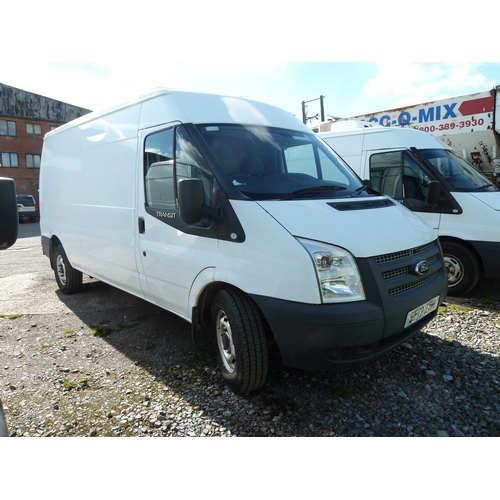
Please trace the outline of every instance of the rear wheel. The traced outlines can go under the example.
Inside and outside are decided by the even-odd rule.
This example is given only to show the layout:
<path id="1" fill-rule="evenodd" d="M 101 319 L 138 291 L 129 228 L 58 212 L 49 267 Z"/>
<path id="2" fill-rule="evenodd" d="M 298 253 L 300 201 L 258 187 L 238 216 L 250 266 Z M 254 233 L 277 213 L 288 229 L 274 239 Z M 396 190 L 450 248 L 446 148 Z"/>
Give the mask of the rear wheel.
<path id="1" fill-rule="evenodd" d="M 241 292 L 229 289 L 218 292 L 214 299 L 212 306 L 212 324 L 215 335 L 215 341 L 219 366 L 225 381 L 235 393 L 248 393 L 262 387 L 267 377 L 269 360 L 265 330 L 260 312 L 255 304 Z"/>
<path id="2" fill-rule="evenodd" d="M 472 290 L 476 285 L 480 277 L 480 266 L 476 257 L 468 248 L 461 244 L 456 242 L 443 242 L 442 246 L 445 264 L 448 275 L 448 295 L 453 296 L 461 296 Z"/>
<path id="3" fill-rule="evenodd" d="M 57 283 L 62 292 L 66 294 L 70 294 L 78 292 L 82 285 L 82 273 L 72 267 L 68 260 L 62 245 L 57 245 L 54 250 L 53 255 L 53 267 Z"/>

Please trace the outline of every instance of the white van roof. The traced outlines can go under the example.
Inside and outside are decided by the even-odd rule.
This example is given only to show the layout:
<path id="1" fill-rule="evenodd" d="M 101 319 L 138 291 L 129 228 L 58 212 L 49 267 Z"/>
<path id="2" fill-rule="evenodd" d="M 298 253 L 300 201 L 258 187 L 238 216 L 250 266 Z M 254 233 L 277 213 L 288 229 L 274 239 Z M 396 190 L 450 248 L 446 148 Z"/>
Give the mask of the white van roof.
<path id="1" fill-rule="evenodd" d="M 429 133 L 415 129 L 395 127 L 386 127 L 378 125 L 370 127 L 359 126 L 355 127 L 334 129 L 328 132 L 322 132 L 317 134 L 321 139 L 347 137 L 364 135 L 363 149 L 368 150 L 396 148 L 404 148 L 415 147 L 421 149 L 439 148 L 442 149 L 452 149 L 451 147 Z"/>
<path id="2" fill-rule="evenodd" d="M 309 129 L 297 118 L 289 112 L 266 103 L 235 97 L 214 94 L 180 91 L 164 88 L 159 88 L 143 94 L 131 101 L 116 105 L 100 111 L 92 112 L 57 128 L 50 132 L 46 136 L 56 134 L 64 130 L 98 120 L 106 121 L 105 116 L 122 112 L 124 116 L 135 118 L 129 124 L 141 129 L 173 121 L 179 121 L 185 123 L 235 123 L 276 126 L 310 133 Z M 138 112 L 131 112 L 135 106 Z"/>

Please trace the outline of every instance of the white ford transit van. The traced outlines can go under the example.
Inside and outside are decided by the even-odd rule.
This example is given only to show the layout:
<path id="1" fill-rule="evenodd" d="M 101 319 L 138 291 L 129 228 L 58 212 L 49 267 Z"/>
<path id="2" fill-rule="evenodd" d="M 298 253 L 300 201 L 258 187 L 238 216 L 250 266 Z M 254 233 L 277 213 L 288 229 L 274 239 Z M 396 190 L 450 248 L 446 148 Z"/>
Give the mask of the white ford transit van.
<path id="1" fill-rule="evenodd" d="M 87 115 L 49 132 L 45 137 L 41 163 L 40 196 L 42 245 L 44 254 L 49 257 L 60 290 L 74 294 L 81 286 L 83 272 L 160 306 L 191 323 L 195 344 L 215 342 L 221 373 L 234 392 L 245 393 L 263 386 L 268 372 L 268 349 L 275 343 L 286 366 L 317 370 L 347 367 L 368 362 L 398 346 L 433 318 L 446 293 L 447 283 L 442 253 L 435 231 L 407 209 L 387 197 L 372 194 L 355 174 L 314 134 L 290 113 L 266 104 L 232 97 L 171 91 L 162 88 L 131 103 Z"/>
<path id="2" fill-rule="evenodd" d="M 500 194 L 497 188 L 481 173 L 454 152 L 452 148 L 428 133 L 413 129 L 392 127 L 372 126 L 360 121 L 338 122 L 338 129 L 333 123 L 331 131 L 317 134 L 342 157 L 362 179 L 370 179 L 372 189 L 392 197 L 417 214 L 438 232 L 447 268 L 449 284 L 448 294 L 458 296 L 466 293 L 473 289 L 481 276 L 496 278 L 500 277 Z"/>

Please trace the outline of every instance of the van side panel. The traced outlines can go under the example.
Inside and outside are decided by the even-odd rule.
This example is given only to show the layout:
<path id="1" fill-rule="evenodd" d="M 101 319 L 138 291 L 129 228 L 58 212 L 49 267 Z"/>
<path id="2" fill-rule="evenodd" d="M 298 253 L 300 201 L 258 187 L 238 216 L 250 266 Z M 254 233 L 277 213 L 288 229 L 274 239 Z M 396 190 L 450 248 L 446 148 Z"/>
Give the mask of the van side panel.
<path id="1" fill-rule="evenodd" d="M 82 165 L 80 153 L 81 145 L 80 131 L 76 128 L 72 128 L 62 133 L 53 133 L 44 139 L 42 158 L 43 169 L 40 178 L 40 215 L 43 226 L 43 234 L 48 237 L 55 234 L 61 241 L 68 255 L 68 259 L 73 266 L 78 267 L 81 263 L 80 239 L 78 229 L 80 222 L 80 201 L 81 193 L 79 188 L 82 183 Z"/>
<path id="2" fill-rule="evenodd" d="M 345 161 L 354 171 L 360 173 L 362 169 L 360 151 L 363 151 L 363 143 L 364 137 L 363 133 L 358 135 L 350 135 L 340 136 L 337 138 L 324 139 Z M 337 149 L 338 142 L 341 142 L 341 148 Z"/>
<path id="3" fill-rule="evenodd" d="M 43 160 L 43 175 L 41 181 L 41 203 L 43 207 L 43 230 L 46 237 L 55 236 L 61 241 L 72 266 L 88 274 L 140 296 L 142 292 L 138 277 L 135 253 L 137 232 L 137 219 L 135 205 L 136 181 L 137 135 L 140 110 L 140 103 L 90 120 L 75 122 L 74 126 L 65 126 L 48 134 L 44 141 Z"/>
<path id="4" fill-rule="evenodd" d="M 135 203 L 136 190 L 135 185 L 136 180 L 137 136 L 140 105 L 135 105 L 85 124 L 81 128 L 83 177 L 80 186 L 80 231 L 82 258 L 82 266 L 91 269 L 94 276 L 106 276 L 105 280 L 111 284 L 119 285 L 136 294 L 143 295 L 138 276 L 135 252 L 138 230 Z"/>

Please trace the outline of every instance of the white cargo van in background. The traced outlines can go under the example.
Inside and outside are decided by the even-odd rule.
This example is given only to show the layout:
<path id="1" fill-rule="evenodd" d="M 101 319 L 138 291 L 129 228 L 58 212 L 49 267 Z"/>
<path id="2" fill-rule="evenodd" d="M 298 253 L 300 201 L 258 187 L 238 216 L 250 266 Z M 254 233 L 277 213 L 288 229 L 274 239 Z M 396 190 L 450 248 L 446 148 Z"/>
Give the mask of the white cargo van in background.
<path id="1" fill-rule="evenodd" d="M 83 272 L 173 312 L 192 324 L 193 341 L 198 344 L 214 342 L 223 378 L 235 392 L 245 393 L 263 386 L 268 372 L 268 349 L 276 345 L 285 366 L 316 370 L 348 367 L 369 362 L 401 344 L 433 318 L 446 293 L 447 282 L 442 253 L 435 231 L 404 207 L 385 196 L 373 195 L 329 148 L 292 114 L 269 105 L 233 97 L 170 91 L 162 88 L 130 103 L 84 116 L 47 133 L 44 140 L 40 177 L 41 234 L 43 251 L 49 258 L 61 291 L 74 294 L 82 285 Z"/>
<path id="2" fill-rule="evenodd" d="M 369 179 L 371 187 L 381 193 L 392 197 L 417 214 L 437 230 L 443 251 L 449 279 L 448 295 L 462 295 L 472 290 L 481 276 L 492 278 L 500 278 L 500 194 L 496 186 L 443 142 L 429 134 L 415 129 L 375 126 L 363 121 L 340 121 L 331 125 L 331 130 L 317 134 L 342 157 L 362 179 Z"/>

